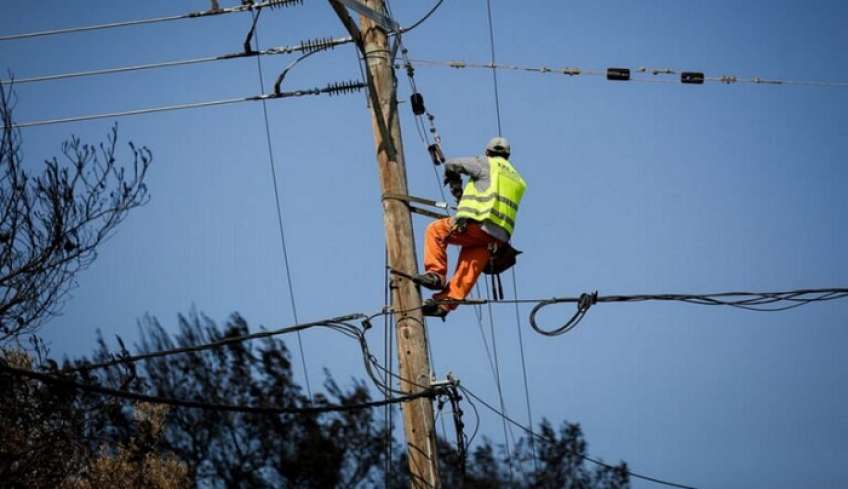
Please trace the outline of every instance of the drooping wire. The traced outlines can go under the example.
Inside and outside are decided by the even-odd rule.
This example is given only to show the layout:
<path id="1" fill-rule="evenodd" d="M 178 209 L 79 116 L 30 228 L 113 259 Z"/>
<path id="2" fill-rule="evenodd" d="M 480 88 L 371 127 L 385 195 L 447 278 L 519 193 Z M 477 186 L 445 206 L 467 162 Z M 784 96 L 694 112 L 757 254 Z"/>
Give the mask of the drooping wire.
<path id="1" fill-rule="evenodd" d="M 81 372 L 89 372 L 94 370 L 126 365 L 133 371 L 135 362 L 179 354 L 192 353 L 217 349 L 229 345 L 251 340 L 298 332 L 316 327 L 324 327 L 353 339 L 357 342 L 361 350 L 364 366 L 367 374 L 374 384 L 383 392 L 389 389 L 396 394 L 403 395 L 408 393 L 393 389 L 384 383 L 378 373 L 387 371 L 370 351 L 365 335 L 368 330 L 372 328 L 371 319 L 387 313 L 383 311 L 370 316 L 363 314 L 353 314 L 290 326 L 285 328 L 230 337 L 204 344 L 181 347 L 167 350 L 130 355 L 125 350 L 108 360 L 97 363 L 84 362 L 61 370 L 62 374 Z M 421 385 L 392 374 L 393 378 L 406 382 L 422 390 L 428 390 L 430 386 Z M 361 321 L 361 326 L 354 325 L 351 321 Z"/>
<path id="2" fill-rule="evenodd" d="M 219 340 L 201 344 L 181 347 L 158 351 L 141 353 L 136 355 L 122 355 L 105 361 L 94 363 L 89 362 L 81 363 L 61 370 L 62 373 L 69 373 L 102 369 L 180 354 L 193 353 L 217 349 L 229 345 L 298 332 L 318 327 L 323 327 L 334 329 L 340 324 L 345 324 L 351 321 L 365 321 L 373 317 L 360 313 L 355 313 L 304 323 L 296 324 L 281 328 L 234 336 L 230 336 Z"/>
<path id="3" fill-rule="evenodd" d="M 303 54 L 295 60 L 286 65 L 278 77 L 274 85 L 274 93 L 280 93 L 283 81 L 290 70 L 306 59 L 318 53 L 334 48 L 336 44 L 329 43 L 316 45 L 311 49 L 305 50 Z"/>
<path id="4" fill-rule="evenodd" d="M 727 306 L 751 311 L 766 312 L 778 312 L 800 307 L 807 304 L 848 298 L 848 288 L 818 288 L 816 289 L 800 289 L 776 292 L 726 292 L 706 294 L 649 294 L 600 296 L 596 291 L 592 293 L 584 293 L 576 297 L 556 297 L 549 299 L 530 299 L 490 300 L 486 299 L 444 300 L 438 302 L 444 304 L 469 305 L 478 308 L 485 304 L 535 304 L 529 318 L 531 327 L 539 333 L 548 336 L 555 336 L 568 332 L 576 326 L 592 305 L 600 303 L 625 303 L 655 301 L 675 301 L 698 305 L 719 306 Z M 567 322 L 558 328 L 550 329 L 541 328 L 536 321 L 537 314 L 545 307 L 563 303 L 572 303 L 577 305 L 577 310 Z M 408 311 L 390 311 L 394 314 L 410 312 Z"/>
<path id="5" fill-rule="evenodd" d="M 687 294 L 651 294 L 627 296 L 598 296 L 597 292 L 582 294 L 578 297 L 556 298 L 538 301 L 536 305 L 531 311 L 529 321 L 534 330 L 546 336 L 557 336 L 572 330 L 583 318 L 591 306 L 597 303 L 614 302 L 675 301 L 701 305 L 720 305 L 761 312 L 775 312 L 784 311 L 815 302 L 848 298 L 848 289 L 803 289 L 785 292 L 729 292 L 699 295 Z M 577 303 L 577 310 L 568 321 L 555 329 L 544 329 L 537 324 L 536 316 L 543 308 L 560 303 Z M 789 304 L 771 306 L 785 303 Z"/>
<path id="6" fill-rule="evenodd" d="M 466 387 L 461 385 L 457 388 L 467 395 L 484 405 L 485 407 L 511 424 L 522 430 L 529 435 L 554 444 L 555 440 L 550 440 L 537 433 L 533 430 L 519 423 L 505 414 L 483 399 L 472 392 Z M 684 489 L 697 489 L 695 487 L 656 478 L 627 470 L 626 472 L 628 476 L 639 479 L 664 485 Z M 602 467 L 618 470 L 617 468 L 598 459 L 583 454 L 575 453 L 581 459 Z"/>
<path id="7" fill-rule="evenodd" d="M 62 374 L 80 371 L 88 371 L 174 355 L 212 350 L 233 344 L 297 332 L 318 327 L 326 327 L 358 340 L 363 337 L 365 332 L 370 326 L 370 321 L 376 317 L 407 313 L 413 309 L 403 311 L 385 308 L 374 314 L 354 313 L 292 325 L 282 328 L 229 337 L 212 342 L 132 355 L 125 355 L 98 363 L 81 363 L 62 370 Z M 699 295 L 687 294 L 624 295 L 598 296 L 596 303 L 662 301 L 679 301 L 693 304 L 740 307 L 751 311 L 753 305 L 773 304 L 779 301 L 790 301 L 794 307 L 811 303 L 848 298 L 848 288 L 819 289 L 802 289 L 780 292 L 729 292 Z M 476 310 L 488 302 L 505 304 L 576 303 L 581 299 L 577 297 L 560 297 L 551 299 L 524 299 L 493 301 L 479 300 L 449 301 L 461 305 L 471 305 Z M 392 378 L 402 380 L 418 387 L 425 388 L 408 379 L 392 374 Z M 357 328 L 349 323 L 356 320 L 363 324 L 364 329 Z M 760 311 L 778 311 L 786 308 L 777 309 L 753 309 Z"/>
<path id="8" fill-rule="evenodd" d="M 439 7 L 440 7 L 444 0 L 438 0 L 436 4 L 421 18 L 416 22 L 410 26 L 402 29 L 402 32 L 406 32 L 410 31 L 414 29 L 420 25 L 432 16 Z"/>
<path id="9" fill-rule="evenodd" d="M 285 279 L 287 283 L 293 319 L 295 323 L 299 322 L 293 282 L 290 267 L 278 185 L 276 167 L 270 130 L 267 102 L 263 99 L 262 104 L 269 161 L 273 185 L 276 212 L 281 245 Z M 298 330 L 297 339 L 301 362 L 304 373 L 306 389 L 310 399 L 313 398 L 309 373 L 301 334 Z M 261 14 L 261 10 L 253 14 L 253 38 L 255 50 L 260 50 L 259 34 L 256 28 L 256 22 Z M 264 79 L 261 58 L 256 56 L 260 92 L 265 94 Z"/>
<path id="10" fill-rule="evenodd" d="M 383 406 L 388 403 L 399 403 L 436 395 L 441 389 L 433 388 L 404 396 L 394 398 L 390 401 L 382 400 L 356 404 L 332 405 L 322 405 L 303 407 L 284 407 L 256 406 L 225 404 L 148 395 L 119 389 L 114 389 L 94 384 L 86 383 L 41 372 L 9 366 L 4 362 L 0 360 L 0 371 L 4 371 L 11 375 L 28 378 L 52 385 L 60 385 L 82 391 L 117 398 L 155 404 L 168 405 L 176 407 L 228 412 L 269 415 L 290 414 L 313 414 L 344 411 L 352 411 Z"/>

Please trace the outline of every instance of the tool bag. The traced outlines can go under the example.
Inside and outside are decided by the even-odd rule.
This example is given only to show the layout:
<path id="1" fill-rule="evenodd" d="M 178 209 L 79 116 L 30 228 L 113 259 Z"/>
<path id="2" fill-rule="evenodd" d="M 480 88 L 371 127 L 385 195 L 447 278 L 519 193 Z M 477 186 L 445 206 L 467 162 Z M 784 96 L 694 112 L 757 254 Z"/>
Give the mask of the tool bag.
<path id="1" fill-rule="evenodd" d="M 504 296 L 500 274 L 515 265 L 517 260 L 517 256 L 523 252 L 514 248 L 508 243 L 490 243 L 488 247 L 489 255 L 489 260 L 484 270 L 485 274 L 491 275 L 492 279 L 492 292 L 495 300 L 502 300 Z"/>

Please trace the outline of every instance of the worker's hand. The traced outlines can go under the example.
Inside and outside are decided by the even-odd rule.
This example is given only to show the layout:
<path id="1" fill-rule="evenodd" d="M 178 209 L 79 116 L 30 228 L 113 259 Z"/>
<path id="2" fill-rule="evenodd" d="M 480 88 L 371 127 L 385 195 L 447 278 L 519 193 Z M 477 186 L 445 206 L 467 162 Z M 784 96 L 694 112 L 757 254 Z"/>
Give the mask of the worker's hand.
<path id="1" fill-rule="evenodd" d="M 444 175 L 443 184 L 446 186 L 451 186 L 457 183 L 461 186 L 462 179 L 460 174 L 456 172 L 452 171 L 445 171 Z"/>
<path id="2" fill-rule="evenodd" d="M 465 218 L 454 218 L 452 221 L 451 234 L 461 234 L 465 232 L 467 227 L 467 222 Z"/>
<path id="3" fill-rule="evenodd" d="M 462 186 L 460 182 L 456 182 L 458 183 L 451 183 L 450 186 L 450 191 L 453 196 L 457 201 L 461 200 L 463 194 L 463 190 Z"/>

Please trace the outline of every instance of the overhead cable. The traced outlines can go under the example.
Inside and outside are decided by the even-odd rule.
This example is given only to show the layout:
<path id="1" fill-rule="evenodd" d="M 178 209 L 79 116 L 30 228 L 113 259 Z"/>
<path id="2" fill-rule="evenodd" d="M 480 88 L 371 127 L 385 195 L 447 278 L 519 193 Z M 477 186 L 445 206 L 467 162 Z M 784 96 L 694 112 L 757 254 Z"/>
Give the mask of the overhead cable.
<path id="1" fill-rule="evenodd" d="M 492 74 L 494 93 L 494 99 L 497 118 L 498 136 L 502 136 L 502 130 L 500 108 L 499 89 L 497 75 L 497 68 L 494 35 L 493 19 L 492 15 L 491 0 L 486 0 L 489 33 L 490 53 L 490 63 L 489 63 Z"/>
<path id="2" fill-rule="evenodd" d="M 294 414 L 318 414 L 331 412 L 350 411 L 365 409 L 414 400 L 425 397 L 432 397 L 444 391 L 443 388 L 432 388 L 386 400 L 372 401 L 363 403 L 334 405 L 333 404 L 303 407 L 289 407 L 253 406 L 213 403 L 203 401 L 179 399 L 149 395 L 123 390 L 119 390 L 56 376 L 51 374 L 13 367 L 0 361 L 0 370 L 19 377 L 24 377 L 53 385 L 59 385 L 81 391 L 104 395 L 111 397 L 161 405 L 217 411 L 269 415 Z"/>
<path id="3" fill-rule="evenodd" d="M 407 32 L 412 30 L 416 28 L 432 16 L 435 12 L 442 4 L 444 0 L 438 0 L 434 6 L 421 18 L 413 24 L 407 28 L 401 29 L 401 32 Z"/>
<path id="4" fill-rule="evenodd" d="M 294 287 L 289 260 L 278 186 L 276 167 L 273 149 L 267 105 L 267 101 L 263 100 L 262 106 L 267 147 L 272 180 L 283 262 L 283 270 L 289 293 L 290 305 L 294 322 L 299 323 Z M 308 396 L 312 399 L 312 391 L 309 372 L 306 359 L 301 332 L 297 331 L 297 340 Z M 259 17 L 259 12 L 253 15 L 252 26 L 246 42 L 245 50 L 258 52 L 260 43 L 256 28 L 256 24 Z M 265 92 L 264 78 L 261 58 L 257 57 L 256 59 L 260 94 Z M 250 46 L 249 42 L 252 36 L 255 43 L 255 49 Z"/>
<path id="5" fill-rule="evenodd" d="M 235 336 L 231 336 L 215 341 L 203 344 L 175 348 L 161 351 L 149 352 L 131 356 L 127 355 L 118 357 L 107 361 L 96 363 L 84 363 L 62 370 L 63 374 L 81 371 L 89 371 L 152 359 L 180 354 L 193 353 L 216 349 L 226 346 L 253 340 L 293 333 L 316 327 L 330 327 L 336 324 L 354 321 L 363 321 L 368 320 L 369 316 L 359 313 L 355 313 L 304 323 L 291 325 L 287 327 Z"/>
<path id="6" fill-rule="evenodd" d="M 206 107 L 226 105 L 248 102 L 307 96 L 326 94 L 335 95 L 359 91 L 366 87 L 364 83 L 356 81 L 330 83 L 322 88 L 317 88 L 258 95 L 254 96 L 184 104 L 155 107 L 124 111 L 69 117 L 12 124 L 14 128 L 22 128 L 46 125 L 119 117 Z"/>
<path id="7" fill-rule="evenodd" d="M 552 443 L 557 441 L 548 439 L 529 428 L 519 423 L 505 414 L 465 387 L 459 384 L 458 389 L 467 395 L 478 401 L 495 414 L 501 417 L 506 421 L 522 430 L 531 436 Z M 697 489 L 692 486 L 677 483 L 648 476 L 628 470 L 626 470 L 627 475 L 631 477 L 668 486 L 686 489 Z M 580 458 L 596 465 L 615 470 L 620 469 L 600 460 L 583 454 L 571 452 Z"/>
<path id="8" fill-rule="evenodd" d="M 711 294 L 662 294 L 598 296 L 597 292 L 581 294 L 579 297 L 555 298 L 539 301 L 530 313 L 530 324 L 538 333 L 548 336 L 558 336 L 571 330 L 579 323 L 591 306 L 597 303 L 661 301 L 676 301 L 700 305 L 729 306 L 753 311 L 770 312 L 783 311 L 815 302 L 848 298 L 848 289 L 805 289 L 785 292 L 727 292 Z M 559 303 L 577 303 L 577 310 L 567 322 L 555 329 L 543 329 L 536 323 L 536 316 L 541 309 Z"/>
<path id="9" fill-rule="evenodd" d="M 802 289 L 780 292 L 726 292 L 710 294 L 657 294 L 596 296 L 592 303 L 662 301 L 677 301 L 702 305 L 722 305 L 758 311 L 780 311 L 816 302 L 848 298 L 848 288 L 831 288 L 827 289 Z M 410 312 L 411 310 L 398 311 L 391 308 L 386 309 L 371 315 L 360 313 L 350 314 L 293 325 L 283 328 L 229 337 L 205 344 L 182 347 L 130 356 L 123 356 L 103 362 L 82 364 L 63 370 L 64 373 L 105 368 L 123 364 L 178 354 L 210 350 L 233 344 L 300 331 L 315 327 L 335 327 L 355 321 L 362 322 L 361 334 L 370 328 L 370 321 L 376 317 Z M 477 307 L 488 303 L 497 304 L 534 303 L 543 307 L 558 303 L 580 303 L 581 297 L 556 297 L 551 299 L 524 299 L 491 301 L 484 299 L 476 299 L 460 301 L 449 301 L 461 305 L 472 305 Z M 344 332 L 350 336 L 356 336 L 355 328 Z M 767 309 L 764 306 L 786 303 L 786 305 Z"/>
<path id="10" fill-rule="evenodd" d="M 373 327 L 369 320 L 389 314 L 385 309 L 371 316 L 359 313 L 347 315 L 294 325 L 280 329 L 230 337 L 208 343 L 134 355 L 123 352 L 115 358 L 96 363 L 87 362 L 63 369 L 61 373 L 72 373 L 82 371 L 89 371 L 123 365 L 133 364 L 140 361 L 180 354 L 201 352 L 251 340 L 292 333 L 315 327 L 325 327 L 357 341 L 361 349 L 364 366 L 367 374 L 377 388 L 384 394 L 388 392 L 403 396 L 410 392 L 395 389 L 381 378 L 381 374 L 385 374 L 406 384 L 419 390 L 425 390 L 430 387 L 402 377 L 379 364 L 378 359 L 371 351 L 365 336 L 367 331 Z M 358 321 L 360 325 L 351 324 Z"/>
<path id="11" fill-rule="evenodd" d="M 848 288 L 817 288 L 775 292 L 725 292 L 706 294 L 653 294 L 600 296 L 597 292 L 585 293 L 575 297 L 556 297 L 548 299 L 512 299 L 492 300 L 484 299 L 442 300 L 437 302 L 441 304 L 467 305 L 478 306 L 485 304 L 535 304 L 529 318 L 531 326 L 539 333 L 548 336 L 556 336 L 566 333 L 576 326 L 592 305 L 600 303 L 625 303 L 655 301 L 674 301 L 700 305 L 725 306 L 760 312 L 775 312 L 784 311 L 812 303 L 848 298 Z M 551 305 L 562 303 L 577 303 L 577 310 L 565 324 L 553 329 L 543 329 L 536 323 L 536 316 L 540 310 Z M 398 311 L 392 310 L 393 314 L 408 313 L 409 310 Z"/>
<path id="12" fill-rule="evenodd" d="M 269 49 L 244 51 L 213 56 L 163 62 L 102 69 L 31 77 L 0 80 L 0 84 L 6 85 L 15 84 L 22 84 L 82 77 L 86 77 L 154 69 L 190 65 L 252 57 L 280 55 L 298 52 L 308 53 L 318 50 L 323 50 L 340 45 L 352 42 L 352 38 L 348 36 L 335 38 L 321 38 L 306 40 L 294 45 L 273 47 Z"/>
<path id="13" fill-rule="evenodd" d="M 496 54 L 494 32 L 494 24 L 491 0 L 486 0 L 490 53 L 490 63 L 492 67 L 493 94 L 496 113 L 498 136 L 502 136 L 501 103 L 500 105 L 499 86 L 496 67 Z M 521 328 L 519 305 L 515 304 L 516 329 L 518 334 L 519 344 L 519 350 L 523 377 L 524 389 L 528 420 L 532 427 L 533 421 L 526 366 L 526 361 Z M 529 441 L 534 467 L 538 468 L 538 463 L 534 440 L 531 436 Z M 513 297 L 517 299 L 517 287 L 516 268 L 512 267 L 511 272 L 513 284 Z M 490 324 L 493 324 L 491 304 L 489 306 Z M 502 411 L 506 412 L 501 395 L 500 399 Z M 494 346 L 494 330 L 492 330 L 493 344 Z M 494 279 L 492 289 L 494 289 Z"/>
<path id="14" fill-rule="evenodd" d="M 836 88 L 848 88 L 848 81 L 787 80 L 783 79 L 769 79 L 756 76 L 748 77 L 743 77 L 735 75 L 727 75 L 707 76 L 700 72 L 681 71 L 670 69 L 659 69 L 642 67 L 631 70 L 627 68 L 609 68 L 604 70 L 592 69 L 584 69 L 576 67 L 557 67 L 486 63 L 468 63 L 464 61 L 453 61 L 413 59 L 412 64 L 424 66 L 442 66 L 459 69 L 469 68 L 495 70 L 508 70 L 539 73 L 544 74 L 557 74 L 571 76 L 593 76 L 604 77 L 610 80 L 632 81 L 654 83 L 668 83 L 701 84 L 705 82 L 713 82 L 725 84 L 786 85 L 829 87 Z M 640 73 L 639 77 L 633 78 L 631 73 Z M 678 76 L 677 81 L 668 75 Z"/>
<path id="15" fill-rule="evenodd" d="M 507 413 L 502 386 L 500 370 L 500 361 L 497 347 L 495 326 L 494 313 L 491 303 L 487 303 L 487 307 L 492 350 L 494 361 L 496 384 L 501 412 Z M 504 446 L 507 462 L 508 472 L 511 483 L 513 479 L 513 472 L 512 451 L 509 443 L 511 435 L 514 448 L 517 444 L 511 427 L 504 420 L 503 424 Z M 492 295 L 488 283 L 485 284 L 486 296 L 489 299 Z"/>
<path id="16" fill-rule="evenodd" d="M 56 29 L 43 31 L 0 36 L 0 41 L 5 41 L 41 37 L 63 34 L 91 31 L 139 25 L 150 24 L 187 19 L 191 19 L 235 13 L 257 10 L 267 7 L 273 8 L 282 7 L 287 7 L 302 4 L 303 0 L 270 0 L 256 3 L 252 1 L 244 2 L 240 5 L 226 8 L 213 8 L 208 10 L 176 15 L 136 20 L 122 21 L 103 24 Z"/>
<path id="17" fill-rule="evenodd" d="M 307 54 L 317 51 L 327 50 L 339 45 L 350 43 L 354 41 L 350 35 L 336 38 L 319 38 L 303 41 L 295 45 L 273 47 L 262 50 L 249 50 L 221 55 L 171 61 L 83 71 L 0 80 L 2 85 L 31 83 L 120 73 L 153 69 L 173 67 L 252 57 L 280 55 L 301 52 Z M 423 17 L 410 27 L 400 29 L 400 32 L 407 32 L 412 30 L 429 18 L 441 4 L 445 0 L 439 0 L 435 6 Z M 233 7 L 234 11 L 245 11 L 244 5 L 239 7 Z M 259 11 L 261 4 L 255 4 L 254 8 Z M 183 17 L 177 16 L 174 19 Z"/>
<path id="18" fill-rule="evenodd" d="M 534 426 L 529 387 L 526 359 L 520 315 L 520 307 L 518 303 L 514 303 L 514 307 L 515 317 L 522 371 L 525 398 L 525 402 L 529 425 Z M 536 451 L 535 440 L 531 437 L 529 444 L 533 460 L 534 468 L 538 471 L 538 456 Z M 511 273 L 513 288 L 513 295 L 514 299 L 518 300 L 518 295 L 517 274 L 513 266 Z"/>

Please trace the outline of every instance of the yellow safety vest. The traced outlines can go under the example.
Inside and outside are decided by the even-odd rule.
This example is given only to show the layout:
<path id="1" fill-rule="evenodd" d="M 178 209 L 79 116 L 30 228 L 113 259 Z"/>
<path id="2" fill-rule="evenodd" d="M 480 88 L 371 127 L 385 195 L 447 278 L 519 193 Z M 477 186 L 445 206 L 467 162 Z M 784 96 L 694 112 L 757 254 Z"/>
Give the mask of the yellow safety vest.
<path id="1" fill-rule="evenodd" d="M 511 235 L 515 225 L 515 221 L 519 205 L 526 188 L 526 183 L 521 176 L 505 158 L 499 157 L 489 157 L 490 183 L 489 187 L 479 192 L 473 181 L 469 181 L 465 188 L 458 206 L 456 217 L 471 219 L 482 222 L 489 221 L 503 228 Z"/>

